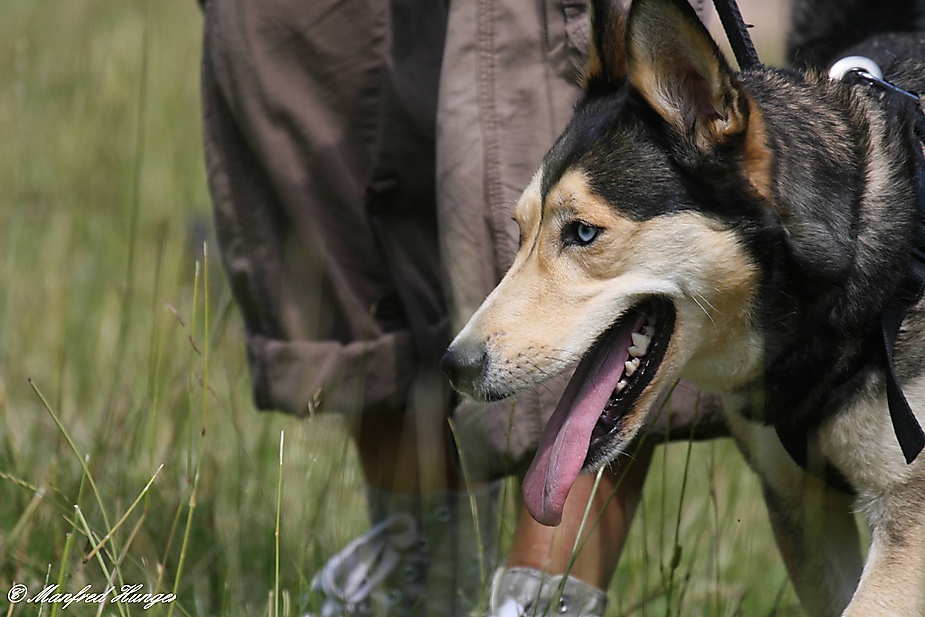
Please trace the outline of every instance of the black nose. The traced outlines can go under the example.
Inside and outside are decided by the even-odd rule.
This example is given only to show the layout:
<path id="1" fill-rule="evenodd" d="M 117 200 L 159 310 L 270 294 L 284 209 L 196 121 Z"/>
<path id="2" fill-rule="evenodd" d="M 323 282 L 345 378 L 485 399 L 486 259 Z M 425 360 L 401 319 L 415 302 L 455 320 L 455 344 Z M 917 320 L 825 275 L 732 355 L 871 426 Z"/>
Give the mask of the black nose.
<path id="1" fill-rule="evenodd" d="M 476 396 L 476 385 L 484 370 L 487 360 L 487 353 L 483 345 L 467 346 L 463 344 L 454 344 L 447 351 L 441 360 L 440 367 L 443 372 L 449 379 L 454 388 L 461 392 Z"/>

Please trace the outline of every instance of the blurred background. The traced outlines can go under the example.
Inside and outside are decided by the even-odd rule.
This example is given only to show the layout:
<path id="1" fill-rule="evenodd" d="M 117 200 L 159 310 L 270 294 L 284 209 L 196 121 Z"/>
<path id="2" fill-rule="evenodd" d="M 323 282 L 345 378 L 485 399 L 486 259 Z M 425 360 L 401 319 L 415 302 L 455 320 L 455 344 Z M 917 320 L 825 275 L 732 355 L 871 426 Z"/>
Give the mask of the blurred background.
<path id="1" fill-rule="evenodd" d="M 178 596 L 174 604 L 150 609 L 119 605 L 120 614 L 267 615 L 299 615 L 312 608 L 305 592 L 315 569 L 368 525 L 356 457 L 337 417 L 313 417 L 302 421 L 253 411 L 239 319 L 228 292 L 214 246 L 202 154 L 198 84 L 202 20 L 196 0 L 71 0 L 63 1 L 0 1 L 0 593 L 0 613 L 8 615 L 53 614 L 57 607 L 6 603 L 5 594 L 15 584 L 25 584 L 33 594 L 52 583 L 71 593 L 89 584 L 101 591 L 110 580 Z M 729 442 L 659 448 L 632 538 L 612 585 L 611 615 L 801 615 L 773 543 L 757 485 Z M 765 62 L 780 62 L 786 3 L 751 1 L 742 6 Z M 510 504 L 500 532 L 508 542 L 512 517 Z M 70 614 L 95 614 L 95 607 L 74 604 Z"/>

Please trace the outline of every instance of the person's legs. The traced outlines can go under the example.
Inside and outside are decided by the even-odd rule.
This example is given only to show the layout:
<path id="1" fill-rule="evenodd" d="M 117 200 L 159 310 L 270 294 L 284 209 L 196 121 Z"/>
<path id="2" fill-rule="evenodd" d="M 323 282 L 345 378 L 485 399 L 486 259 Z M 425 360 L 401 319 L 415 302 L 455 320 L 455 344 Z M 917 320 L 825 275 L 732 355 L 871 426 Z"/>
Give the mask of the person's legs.
<path id="1" fill-rule="evenodd" d="M 596 476 L 584 475 L 575 482 L 566 502 L 561 524 L 557 527 L 546 527 L 536 522 L 521 505 L 512 549 L 508 556 L 506 568 L 499 569 L 494 578 L 489 607 L 490 617 L 554 614 L 561 614 L 578 617 L 593 617 L 603 615 L 607 604 L 606 589 L 615 570 L 635 512 L 640 500 L 653 445 L 642 445 L 631 460 L 628 456 L 604 472 L 595 492 Z"/>
<path id="2" fill-rule="evenodd" d="M 351 426 L 364 476 L 370 517 L 373 522 L 415 519 L 413 525 L 399 525 L 391 530 L 400 537 L 413 527 L 422 542 L 412 545 L 400 564 L 383 582 L 392 598 L 401 593 L 410 594 L 413 599 L 410 607 L 395 606 L 389 615 L 414 615 L 467 617 L 482 595 L 497 558 L 500 482 L 465 485 L 458 473 L 444 415 L 431 410 L 369 413 Z M 348 573 L 337 573 L 338 581 L 346 578 Z M 385 537 L 385 543 L 396 543 L 393 539 Z M 473 502 L 478 523 L 473 518 Z"/>
<path id="3" fill-rule="evenodd" d="M 357 448 L 368 488 L 371 529 L 330 560 L 314 579 L 310 610 L 357 614 L 381 608 L 395 615 L 464 615 L 466 603 L 455 605 L 458 595 L 478 597 L 477 577 L 468 573 L 476 543 L 469 500 L 460 495 L 446 419 L 449 392 L 435 365 L 449 338 L 436 247 L 434 148 L 436 92 L 445 23 L 445 5 L 429 0 L 237 0 L 206 0 L 203 64 L 204 126 L 209 179 L 223 264 L 244 321 L 256 406 L 296 414 L 335 412 L 342 414 Z M 477 499 L 486 529 L 495 513 L 493 490 L 481 488 Z"/>
<path id="4" fill-rule="evenodd" d="M 562 521 L 558 527 L 546 527 L 535 521 L 524 507 L 520 509 L 513 545 L 507 559 L 507 568 L 527 567 L 554 574 L 567 573 L 601 589 L 606 589 L 615 570 L 637 507 L 640 501 L 654 443 L 650 441 L 638 449 L 633 458 L 623 457 L 602 474 L 598 489 L 594 493 L 595 475 L 581 475 L 573 486 L 567 499 Z M 582 521 L 586 521 L 583 533 L 578 537 Z"/>
<path id="5" fill-rule="evenodd" d="M 449 440 L 446 434 L 445 420 L 439 410 L 428 410 L 422 413 L 402 410 L 398 412 L 383 412 L 365 415 L 352 424 L 351 433 L 356 446 L 367 485 L 380 490 L 404 493 L 417 493 L 439 491 L 457 491 L 463 488 L 447 445 Z"/>

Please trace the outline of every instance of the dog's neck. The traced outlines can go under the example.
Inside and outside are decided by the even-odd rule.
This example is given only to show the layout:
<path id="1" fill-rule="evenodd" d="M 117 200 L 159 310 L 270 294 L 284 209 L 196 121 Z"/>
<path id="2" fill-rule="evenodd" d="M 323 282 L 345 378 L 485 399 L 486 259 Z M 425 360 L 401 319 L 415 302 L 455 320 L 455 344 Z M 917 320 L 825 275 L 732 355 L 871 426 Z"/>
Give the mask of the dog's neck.
<path id="1" fill-rule="evenodd" d="M 778 178 L 787 178 L 774 186 L 774 207 L 786 238 L 774 258 L 782 268 L 780 280 L 765 280 L 760 292 L 765 313 L 757 316 L 768 342 L 765 349 L 766 374 L 762 376 L 765 421 L 779 425 L 815 426 L 834 410 L 832 390 L 855 363 L 906 271 L 914 240 L 916 208 L 916 174 L 910 153 L 915 146 L 907 122 L 892 104 L 864 88 L 833 82 L 814 74 L 794 84 L 794 73 L 766 70 L 743 79 L 759 101 L 767 122 L 777 129 L 771 132 Z M 799 126 L 776 120 L 787 114 L 813 119 Z M 803 290 L 788 284 L 795 279 L 809 281 Z M 800 114 L 793 114 L 793 106 L 807 106 Z M 780 80 L 792 80 L 782 89 Z M 788 272 L 800 271 L 800 276 L 788 276 Z"/>

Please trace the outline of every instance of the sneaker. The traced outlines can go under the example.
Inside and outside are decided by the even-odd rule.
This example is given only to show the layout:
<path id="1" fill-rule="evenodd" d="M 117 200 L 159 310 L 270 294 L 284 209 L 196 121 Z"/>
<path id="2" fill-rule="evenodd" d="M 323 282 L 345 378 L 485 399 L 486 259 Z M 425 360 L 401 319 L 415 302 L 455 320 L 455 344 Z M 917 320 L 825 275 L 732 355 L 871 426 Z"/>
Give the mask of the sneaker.
<path id="1" fill-rule="evenodd" d="M 414 517 L 406 513 L 396 513 L 378 523 L 331 558 L 311 582 L 311 593 L 322 600 L 318 617 L 384 617 L 388 615 L 411 615 L 423 596 L 426 567 L 420 534 Z M 317 617 L 308 613 L 305 617 Z"/>
<path id="2" fill-rule="evenodd" d="M 492 584 L 489 617 L 603 617 L 607 603 L 606 593 L 598 588 L 566 575 L 550 576 L 531 568 L 501 568 L 496 571 Z"/>
<path id="3" fill-rule="evenodd" d="M 302 617 L 468 617 L 489 580 L 480 576 L 480 571 L 492 572 L 497 564 L 498 511 L 500 487 L 500 482 L 473 494 L 479 526 L 474 525 L 469 495 L 453 493 L 417 495 L 368 490 L 368 501 L 372 520 L 379 522 L 331 558 L 312 580 L 308 602 L 318 612 L 310 612 Z"/>

